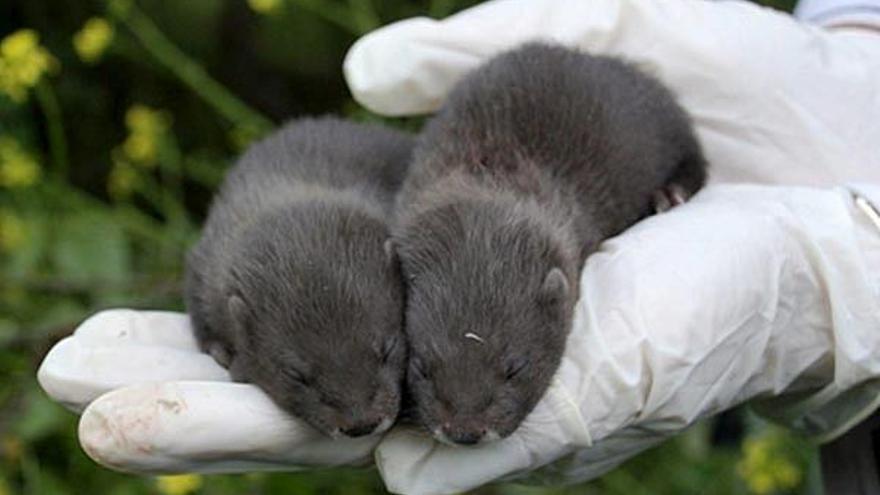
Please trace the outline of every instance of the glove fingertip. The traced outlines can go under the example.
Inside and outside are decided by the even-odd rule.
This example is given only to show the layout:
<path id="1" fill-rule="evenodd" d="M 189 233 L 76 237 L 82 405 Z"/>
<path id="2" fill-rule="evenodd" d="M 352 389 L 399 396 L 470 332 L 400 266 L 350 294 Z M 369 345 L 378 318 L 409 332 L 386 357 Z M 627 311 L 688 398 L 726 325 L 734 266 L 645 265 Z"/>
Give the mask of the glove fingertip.
<path id="1" fill-rule="evenodd" d="M 437 22 L 427 18 L 412 18 L 384 27 L 361 38 L 349 50 L 343 64 L 343 72 L 353 98 L 359 103 L 370 110 L 386 116 L 401 116 L 428 113 L 439 107 L 438 91 L 441 95 L 446 92 L 436 87 L 431 78 L 424 77 L 426 71 L 431 72 L 425 66 L 428 50 L 423 49 L 420 39 L 433 30 Z"/>
<path id="2" fill-rule="evenodd" d="M 76 340 L 71 337 L 67 337 L 56 344 L 43 359 L 37 371 L 37 379 L 38 383 L 45 393 L 53 400 L 61 404 L 68 409 L 75 412 L 80 412 L 83 407 L 83 391 L 79 383 L 72 383 L 68 378 L 69 373 L 67 371 L 70 365 L 75 362 L 79 351 Z"/>
<path id="3" fill-rule="evenodd" d="M 110 427 L 110 420 L 99 410 L 89 410 L 81 418 L 78 427 L 78 438 L 83 451 L 93 460 L 98 463 L 116 469 L 120 467 L 119 457 L 117 453 L 115 438 Z"/>

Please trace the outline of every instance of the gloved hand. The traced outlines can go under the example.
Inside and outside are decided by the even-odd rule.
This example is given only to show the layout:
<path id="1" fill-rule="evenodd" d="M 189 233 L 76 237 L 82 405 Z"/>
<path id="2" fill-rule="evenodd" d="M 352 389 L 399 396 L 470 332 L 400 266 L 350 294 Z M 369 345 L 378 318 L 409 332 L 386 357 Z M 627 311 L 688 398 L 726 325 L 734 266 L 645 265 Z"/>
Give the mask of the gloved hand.
<path id="1" fill-rule="evenodd" d="M 544 399 L 511 438 L 478 447 L 459 448 L 438 444 L 426 434 L 397 427 L 387 434 L 375 450 L 375 460 L 390 490 L 401 493 L 456 493 L 502 477 L 542 468 L 537 474 L 558 482 L 595 476 L 704 417 L 754 397 L 771 397 L 793 392 L 809 392 L 788 408 L 790 422 L 816 434 L 833 433 L 864 412 L 877 395 L 880 353 L 877 269 L 880 265 L 880 228 L 856 204 L 847 190 L 725 185 L 709 187 L 683 206 L 650 218 L 608 242 L 586 263 L 573 329 L 559 373 Z M 185 314 L 115 310 L 97 314 L 52 349 L 39 370 L 39 381 L 52 398 L 83 414 L 78 432 L 84 449 L 99 462 L 113 468 L 144 473 L 247 471 L 367 463 L 378 438 L 330 440 L 282 412 L 255 386 L 231 383 L 225 370 L 197 350 Z M 864 194 L 880 203 L 880 188 L 863 187 Z M 847 409 L 841 409 L 834 399 L 848 391 Z M 868 382 L 873 388 L 852 389 Z"/>
<path id="2" fill-rule="evenodd" d="M 813 435 L 829 439 L 874 409 L 878 361 L 871 354 L 880 344 L 873 332 L 878 316 L 876 269 L 877 234 L 844 191 L 710 187 L 685 206 L 648 220 L 606 244 L 602 252 L 589 258 L 581 283 L 583 298 L 556 384 L 516 434 L 498 444 L 466 450 L 454 449 L 406 432 L 392 431 L 377 448 L 376 461 L 390 490 L 406 493 L 448 493 L 544 467 L 533 475 L 555 482 L 591 478 L 703 417 L 752 398 L 784 396 L 764 405 L 765 413 Z M 419 114 L 436 109 L 452 86 L 467 72 L 492 55 L 530 39 L 549 39 L 588 51 L 625 57 L 667 83 L 692 117 L 710 164 L 710 183 L 750 182 L 828 186 L 850 181 L 880 182 L 880 37 L 855 30 L 826 31 L 798 23 L 786 15 L 748 3 L 675 0 L 495 0 L 440 21 L 421 18 L 401 21 L 365 36 L 352 47 L 345 62 L 346 77 L 355 99 L 376 112 L 391 115 Z M 812 391 L 793 400 L 793 392 Z"/>
<path id="3" fill-rule="evenodd" d="M 426 434 L 398 429 L 388 433 L 376 449 L 376 462 L 390 491 L 410 494 L 457 493 L 500 478 L 529 475 L 543 482 L 561 483 L 591 479 L 703 418 L 751 399 L 777 397 L 787 401 L 796 392 L 804 394 L 783 409 L 766 406 L 789 423 L 815 435 L 833 434 L 870 411 L 880 391 L 880 307 L 877 271 L 880 266 L 880 229 L 857 207 L 848 191 L 772 186 L 720 185 L 701 190 L 689 203 L 641 222 L 618 237 L 607 241 L 588 259 L 581 280 L 581 295 L 563 360 L 552 387 L 516 432 L 501 442 L 461 449 L 437 443 Z M 870 190 L 875 201 L 880 200 L 880 187 Z M 850 395 L 843 404 L 835 400 L 846 391 Z M 854 387 L 873 380 L 872 389 Z"/>
<path id="4" fill-rule="evenodd" d="M 498 443 L 468 449 L 436 445 L 430 438 L 398 428 L 384 437 L 374 457 L 391 491 L 409 493 L 447 493 L 464 490 L 501 477 L 531 472 L 556 482 L 595 476 L 702 417 L 752 398 L 812 391 L 784 410 L 790 423 L 820 434 L 833 432 L 859 414 L 841 414 L 836 397 L 878 375 L 877 281 L 868 274 L 877 272 L 880 241 L 874 226 L 844 190 L 715 186 L 697 195 L 692 202 L 644 222 L 610 242 L 587 263 L 575 325 L 560 372 L 547 396 L 513 436 Z M 750 180 L 818 185 L 850 180 L 876 181 L 880 173 L 876 93 L 880 45 L 856 34 L 828 34 L 757 7 L 731 2 L 707 3 L 679 0 L 503 1 L 483 5 L 442 22 L 410 19 L 366 36 L 350 51 L 345 70 L 355 96 L 373 109 L 398 114 L 432 110 L 462 73 L 494 53 L 527 38 L 543 37 L 601 52 L 626 55 L 670 84 L 694 119 L 712 165 L 713 180 Z M 92 456 L 113 467 L 142 472 L 246 470 L 365 461 L 372 445 L 352 445 L 352 441 L 327 442 L 283 414 L 252 386 L 224 383 L 225 374 L 196 352 L 183 317 L 131 312 L 121 321 L 107 312 L 84 324 L 80 332 L 100 336 L 57 346 L 41 367 L 40 381 L 53 398 L 82 406 L 100 395 L 83 413 L 79 437 Z M 157 352 L 138 361 L 162 329 L 186 341 L 184 353 Z M 100 350 L 120 332 L 136 328 L 141 339 Z M 880 205 L 880 192 L 865 187 L 864 192 Z M 868 398 L 863 387 L 848 395 Z"/>
<path id="5" fill-rule="evenodd" d="M 81 324 L 74 333 L 54 346 L 44 360 L 38 372 L 39 383 L 53 399 L 75 412 L 82 413 L 79 425 L 79 440 L 84 450 L 96 461 L 114 469 L 142 473 L 209 472 L 240 472 L 365 464 L 371 462 L 371 453 L 379 437 L 332 440 L 282 411 L 258 388 L 250 384 L 233 383 L 226 369 L 198 349 L 187 315 L 169 312 L 118 309 L 98 313 Z"/>
<path id="6" fill-rule="evenodd" d="M 447 92 L 464 74 L 494 54 L 530 39 L 545 39 L 597 53 L 622 56 L 655 75 L 671 88 L 693 119 L 711 167 L 710 182 L 751 182 L 833 186 L 845 181 L 880 182 L 880 85 L 880 36 L 869 32 L 845 31 L 830 32 L 800 23 L 780 12 L 739 1 L 661 0 L 492 0 L 439 22 L 422 17 L 397 22 L 364 36 L 350 49 L 343 68 L 354 98 L 373 111 L 391 116 L 424 113 L 438 108 Z"/>

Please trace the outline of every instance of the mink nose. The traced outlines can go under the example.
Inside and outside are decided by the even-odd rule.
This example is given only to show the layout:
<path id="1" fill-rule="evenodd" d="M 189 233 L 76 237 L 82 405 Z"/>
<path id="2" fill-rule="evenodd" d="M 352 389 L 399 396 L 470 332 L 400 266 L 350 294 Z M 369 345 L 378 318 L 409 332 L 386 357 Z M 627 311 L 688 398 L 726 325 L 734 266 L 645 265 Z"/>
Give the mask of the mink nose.
<path id="1" fill-rule="evenodd" d="M 461 445 L 474 445 L 480 442 L 486 434 L 486 429 L 468 430 L 457 430 L 445 429 L 444 433 L 450 442 Z"/>
<path id="2" fill-rule="evenodd" d="M 340 429 L 344 434 L 349 437 L 358 437 L 368 435 L 372 433 L 376 430 L 379 425 L 380 421 L 376 420 L 374 421 L 366 422 L 362 422 L 350 427 Z"/>

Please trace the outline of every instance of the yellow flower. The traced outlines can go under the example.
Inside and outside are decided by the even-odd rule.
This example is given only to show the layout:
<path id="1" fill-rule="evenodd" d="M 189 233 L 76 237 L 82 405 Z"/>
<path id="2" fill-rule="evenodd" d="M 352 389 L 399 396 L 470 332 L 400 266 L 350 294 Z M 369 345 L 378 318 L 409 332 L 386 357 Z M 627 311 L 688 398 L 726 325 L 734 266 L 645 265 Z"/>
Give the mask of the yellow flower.
<path id="1" fill-rule="evenodd" d="M 125 121 L 128 128 L 131 133 L 149 134 L 158 136 L 167 131 L 170 126 L 171 120 L 170 116 L 164 111 L 154 109 L 145 105 L 139 104 L 135 104 L 126 112 Z"/>
<path id="2" fill-rule="evenodd" d="M 7 136 L 0 136 L 0 186 L 10 188 L 27 187 L 35 183 L 39 178 L 41 171 L 39 164 L 34 156 L 27 152 L 20 144 L 17 140 Z"/>
<path id="3" fill-rule="evenodd" d="M 802 477 L 802 473 L 797 467 L 790 463 L 785 463 L 778 466 L 776 475 L 781 487 L 788 488 L 793 488 L 799 485 Z"/>
<path id="4" fill-rule="evenodd" d="M 21 102 L 27 98 L 27 91 L 35 85 L 43 75 L 57 68 L 58 62 L 46 49 L 39 44 L 39 36 L 35 31 L 28 29 L 21 29 L 5 37 L 0 43 L 0 92 L 5 94 L 14 101 Z"/>
<path id="5" fill-rule="evenodd" d="M 128 162 L 122 161 L 115 162 L 108 178 L 107 189 L 110 196 L 116 199 L 124 199 L 129 197 L 133 191 L 137 183 L 138 179 L 137 171 Z"/>
<path id="6" fill-rule="evenodd" d="M 94 63 L 99 60 L 113 39 L 114 35 L 114 28 L 106 19 L 98 17 L 94 17 L 89 19 L 77 33 L 73 36 L 73 43 L 75 50 L 80 58 L 87 63 Z"/>
<path id="7" fill-rule="evenodd" d="M 743 445 L 743 449 L 746 459 L 753 465 L 762 465 L 768 462 L 770 458 L 770 448 L 771 446 L 768 435 L 762 437 L 745 439 Z"/>
<path id="8" fill-rule="evenodd" d="M 9 210 L 0 210 L 0 252 L 11 252 L 22 245 L 26 240 L 27 236 L 25 224 L 23 220 Z"/>
<path id="9" fill-rule="evenodd" d="M 770 430 L 755 437 L 746 439 L 743 444 L 743 457 L 737 465 L 737 472 L 745 481 L 750 491 L 758 495 L 764 495 L 779 491 L 793 489 L 801 482 L 802 476 L 801 469 L 787 457 L 783 437 L 778 431 Z"/>
<path id="10" fill-rule="evenodd" d="M 0 443 L 0 450 L 2 450 L 3 457 L 8 461 L 12 463 L 18 462 L 22 451 L 22 443 L 20 439 L 12 436 L 5 436 Z"/>
<path id="11" fill-rule="evenodd" d="M 775 485 L 773 477 L 767 473 L 759 472 L 748 478 L 747 483 L 749 487 L 750 491 L 758 495 L 766 495 L 774 491 Z"/>
<path id="12" fill-rule="evenodd" d="M 147 165 L 151 165 L 155 162 L 157 151 L 157 144 L 154 135 L 142 133 L 132 133 L 123 144 L 123 150 L 128 157 L 135 162 Z"/>
<path id="13" fill-rule="evenodd" d="M 122 146 L 122 151 L 126 158 L 134 163 L 148 167 L 155 165 L 160 143 L 170 126 L 170 117 L 164 112 L 156 110 L 144 105 L 136 104 L 127 111 L 125 119 L 129 134 Z"/>
<path id="14" fill-rule="evenodd" d="M 282 4 L 282 0 L 248 0 L 248 3 L 252 10 L 259 13 L 264 14 L 270 14 L 276 12 L 280 8 Z"/>
<path id="15" fill-rule="evenodd" d="M 163 476 L 157 477 L 157 485 L 160 492 L 166 495 L 186 495 L 200 489 L 202 485 L 202 476 L 193 474 L 182 474 L 184 475 Z"/>

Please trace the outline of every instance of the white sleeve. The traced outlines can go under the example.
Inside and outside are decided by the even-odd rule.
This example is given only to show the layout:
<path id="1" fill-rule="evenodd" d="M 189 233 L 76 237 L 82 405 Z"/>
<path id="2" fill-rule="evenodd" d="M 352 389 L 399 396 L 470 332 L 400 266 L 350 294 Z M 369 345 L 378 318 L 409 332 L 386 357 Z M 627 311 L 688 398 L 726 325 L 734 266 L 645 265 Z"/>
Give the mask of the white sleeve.
<path id="1" fill-rule="evenodd" d="M 875 36 L 880 37 L 880 0 L 799 0 L 794 12 L 795 17 L 806 22 L 826 27 L 850 27 L 876 31 Z"/>

